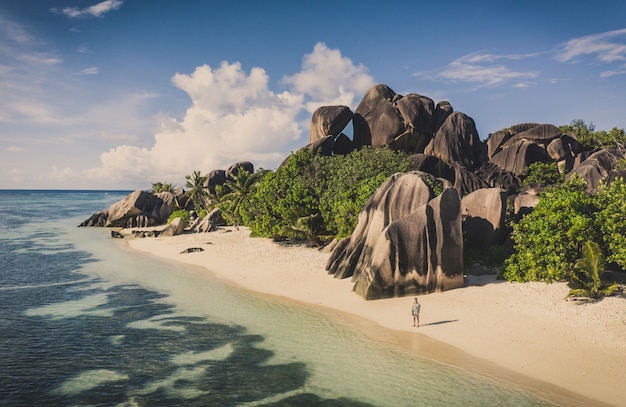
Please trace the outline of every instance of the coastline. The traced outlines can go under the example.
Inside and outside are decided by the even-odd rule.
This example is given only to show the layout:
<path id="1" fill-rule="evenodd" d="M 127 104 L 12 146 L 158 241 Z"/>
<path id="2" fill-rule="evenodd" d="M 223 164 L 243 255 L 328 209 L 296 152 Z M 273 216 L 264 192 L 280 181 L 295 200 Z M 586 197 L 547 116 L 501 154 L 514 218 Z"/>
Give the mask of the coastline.
<path id="1" fill-rule="evenodd" d="M 351 279 L 339 280 L 327 274 L 324 268 L 329 255 L 313 248 L 279 245 L 268 239 L 250 239 L 248 229 L 225 228 L 208 234 L 185 234 L 177 236 L 126 240 L 130 249 L 175 261 L 202 267 L 218 278 L 246 289 L 331 310 L 348 319 L 367 335 L 375 339 L 396 344 L 416 354 L 518 385 L 559 404 L 575 401 L 582 405 L 602 405 L 626 406 L 622 388 L 626 380 L 626 298 L 613 297 L 594 303 L 583 303 L 562 300 L 569 290 L 565 284 L 526 283 L 522 284 L 497 281 L 491 276 L 468 278 L 464 288 L 421 296 L 421 328 L 413 328 L 410 312 L 412 297 L 367 301 L 353 293 Z M 200 246 L 205 251 L 181 254 L 184 249 Z"/>

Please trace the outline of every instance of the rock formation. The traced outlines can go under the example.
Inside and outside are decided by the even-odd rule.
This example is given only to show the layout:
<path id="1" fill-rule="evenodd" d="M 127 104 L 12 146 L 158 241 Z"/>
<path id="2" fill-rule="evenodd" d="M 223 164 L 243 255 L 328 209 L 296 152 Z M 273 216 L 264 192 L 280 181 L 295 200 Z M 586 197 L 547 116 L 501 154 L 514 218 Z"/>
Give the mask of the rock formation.
<path id="1" fill-rule="evenodd" d="M 105 226 L 109 227 L 114 226 L 126 227 L 131 220 L 136 219 L 147 219 L 141 226 L 150 226 L 164 223 L 172 212 L 174 207 L 174 194 L 167 192 L 155 194 L 140 190 L 136 190 L 123 199 L 113 204 L 108 211 L 108 217 Z"/>
<path id="2" fill-rule="evenodd" d="M 499 188 L 483 188 L 475 191 L 461 199 L 461 210 L 463 222 L 463 230 L 466 245 L 473 248 L 482 249 L 494 244 L 500 243 L 503 238 L 503 233 L 504 221 L 506 213 L 506 205 L 507 195 L 505 191 Z"/>
<path id="3" fill-rule="evenodd" d="M 336 138 L 352 119 L 353 113 L 347 106 L 322 106 L 315 111 L 312 116 L 310 126 L 309 143 L 313 143 L 320 139 L 330 135 Z"/>
<path id="4" fill-rule="evenodd" d="M 474 120 L 468 116 L 460 112 L 455 112 L 450 114 L 439 129 L 434 137 L 426 147 L 424 153 L 438 157 L 445 161 L 459 163 L 472 170 L 481 165 L 486 161 L 486 149 L 484 143 L 479 139 Z"/>
<path id="5" fill-rule="evenodd" d="M 355 292 L 368 300 L 413 294 L 422 294 L 462 287 L 464 283 L 463 272 L 463 241 L 461 225 L 460 204 L 457 192 L 454 188 L 447 188 L 442 194 L 423 205 L 411 213 L 392 222 L 384 229 L 375 241 L 368 259 L 363 265 L 363 270 L 356 279 L 354 288 Z"/>
<path id="6" fill-rule="evenodd" d="M 327 270 L 339 278 L 351 277 L 355 283 L 355 291 L 367 299 L 380 298 L 411 293 L 423 293 L 463 286 L 462 248 L 463 244 L 459 195 L 447 180 L 438 180 L 430 174 L 415 171 L 404 174 L 395 174 L 386 181 L 368 201 L 359 214 L 358 223 L 351 237 L 338 242 L 328 261 Z M 437 181 L 444 183 L 444 192 L 434 200 L 434 193 L 429 185 Z"/>

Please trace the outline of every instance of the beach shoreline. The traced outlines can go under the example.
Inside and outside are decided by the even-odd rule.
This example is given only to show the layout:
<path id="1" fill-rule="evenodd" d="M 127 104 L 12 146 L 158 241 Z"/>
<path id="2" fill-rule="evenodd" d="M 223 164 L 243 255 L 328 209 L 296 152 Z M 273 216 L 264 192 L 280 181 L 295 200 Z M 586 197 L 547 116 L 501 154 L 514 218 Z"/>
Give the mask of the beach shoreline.
<path id="1" fill-rule="evenodd" d="M 366 301 L 353 292 L 351 279 L 337 280 L 323 269 L 330 254 L 309 247 L 279 245 L 268 239 L 250 238 L 248 228 L 224 228 L 208 234 L 185 234 L 173 237 L 125 239 L 130 249 L 169 260 L 202 267 L 211 275 L 242 288 L 286 300 L 323 308 L 346 320 L 373 339 L 399 346 L 420 356 L 515 385 L 560 405 L 603 405 L 626 406 L 622 388 L 626 380 L 626 298 L 613 297 L 594 303 L 582 303 L 563 300 L 568 291 L 566 284 L 525 283 L 521 284 L 498 281 L 492 276 L 468 277 L 465 288 L 419 296 L 422 307 L 420 328 L 413 328 L 410 312 L 413 297 Z M 180 254 L 190 248 L 202 248 L 202 251 Z"/>

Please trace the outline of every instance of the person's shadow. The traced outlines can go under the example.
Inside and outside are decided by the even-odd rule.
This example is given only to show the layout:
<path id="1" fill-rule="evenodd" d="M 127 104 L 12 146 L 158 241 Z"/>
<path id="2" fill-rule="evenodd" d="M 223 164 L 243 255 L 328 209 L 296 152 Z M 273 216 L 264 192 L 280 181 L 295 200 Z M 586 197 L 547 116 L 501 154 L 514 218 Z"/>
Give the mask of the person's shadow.
<path id="1" fill-rule="evenodd" d="M 435 322 L 428 323 L 426 324 L 420 324 L 420 326 L 425 326 L 438 325 L 445 324 L 449 323 L 456 322 L 459 320 L 457 319 L 453 320 L 447 320 Z"/>

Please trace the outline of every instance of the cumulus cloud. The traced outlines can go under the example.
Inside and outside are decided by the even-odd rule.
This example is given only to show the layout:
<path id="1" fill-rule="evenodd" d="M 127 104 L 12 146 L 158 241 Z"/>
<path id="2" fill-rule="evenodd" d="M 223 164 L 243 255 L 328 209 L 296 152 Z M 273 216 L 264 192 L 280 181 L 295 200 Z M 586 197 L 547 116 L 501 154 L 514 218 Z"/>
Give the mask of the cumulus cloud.
<path id="1" fill-rule="evenodd" d="M 537 54 L 523 54 L 507 55 L 485 54 L 476 53 L 463 56 L 451 62 L 443 69 L 433 74 L 420 72 L 415 74 L 416 76 L 435 80 L 444 80 L 448 81 L 474 83 L 480 86 L 492 86 L 501 85 L 509 82 L 513 80 L 519 81 L 525 79 L 530 79 L 538 77 L 539 73 L 535 71 L 528 71 L 514 70 L 502 64 L 497 63 L 498 60 L 520 60 L 536 56 Z M 514 86 L 519 88 L 521 83 L 529 86 L 530 82 L 517 82 Z"/>
<path id="2" fill-rule="evenodd" d="M 247 73 L 238 62 L 233 63 L 223 62 L 217 69 L 207 65 L 198 66 L 191 74 L 176 73 L 171 82 L 190 97 L 191 103 L 181 119 L 167 117 L 161 118 L 159 131 L 154 135 L 154 144 L 150 147 L 123 145 L 111 149 L 100 156 L 101 166 L 87 171 L 86 176 L 119 184 L 133 180 L 145 183 L 157 180 L 176 181 L 195 170 L 207 172 L 213 169 L 225 168 L 235 162 L 245 160 L 252 161 L 256 167 L 275 168 L 293 149 L 294 144 L 299 147 L 308 143 L 308 137 L 303 138 L 302 117 L 311 118 L 307 111 L 312 105 L 341 103 L 350 106 L 354 103 L 355 95 L 361 96 L 374 82 L 363 66 L 356 66 L 337 50 L 331 50 L 323 44 L 317 44 L 312 53 L 304 57 L 302 69 L 299 73 L 283 78 L 283 82 L 292 88 L 279 93 L 271 89 L 269 78 L 264 69 L 255 66 Z"/>
<path id="3" fill-rule="evenodd" d="M 122 6 L 123 2 L 122 0 L 106 0 L 91 6 L 83 8 L 73 7 L 67 7 L 61 8 L 55 7 L 50 10 L 54 13 L 64 15 L 70 18 L 95 17 L 100 17 L 109 12 L 117 10 Z"/>
<path id="4" fill-rule="evenodd" d="M 556 59 L 561 62 L 566 62 L 575 61 L 579 57 L 589 55 L 595 55 L 600 62 L 609 63 L 626 60 L 626 29 L 622 29 L 580 37 L 572 39 L 566 42 L 557 53 Z"/>
<path id="5" fill-rule="evenodd" d="M 283 77 L 283 83 L 293 86 L 294 91 L 309 96 L 310 100 L 306 105 L 307 110 L 311 113 L 317 109 L 321 104 L 334 105 L 347 105 L 351 108 L 356 96 L 360 96 L 368 89 L 374 85 L 373 77 L 369 75 L 366 67 L 360 64 L 355 66 L 349 58 L 343 56 L 339 50 L 329 48 L 323 43 L 318 43 L 311 54 L 307 54 L 303 59 L 302 70 L 292 76 Z"/>

